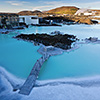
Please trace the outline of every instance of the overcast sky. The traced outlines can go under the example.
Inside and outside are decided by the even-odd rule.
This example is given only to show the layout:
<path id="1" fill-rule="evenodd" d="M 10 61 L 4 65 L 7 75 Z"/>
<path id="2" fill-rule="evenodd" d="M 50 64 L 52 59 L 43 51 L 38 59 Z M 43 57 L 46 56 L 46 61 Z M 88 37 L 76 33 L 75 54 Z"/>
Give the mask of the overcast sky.
<path id="1" fill-rule="evenodd" d="M 100 9 L 100 0 L 0 0 L 0 12 L 18 12 L 24 10 L 39 10 L 44 11 L 58 7 L 63 6 L 75 6 L 81 8 L 87 8 L 96 9 Z"/>

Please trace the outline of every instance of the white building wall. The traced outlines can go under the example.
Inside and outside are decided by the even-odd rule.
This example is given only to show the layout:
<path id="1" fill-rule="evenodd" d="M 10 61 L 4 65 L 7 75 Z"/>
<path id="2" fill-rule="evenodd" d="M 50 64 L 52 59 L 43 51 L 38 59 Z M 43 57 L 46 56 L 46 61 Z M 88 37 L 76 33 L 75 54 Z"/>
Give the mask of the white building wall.
<path id="1" fill-rule="evenodd" d="M 19 22 L 24 22 L 23 19 L 24 17 L 25 21 L 25 22 L 27 25 L 32 24 L 39 24 L 39 20 L 38 16 L 19 16 L 20 19 Z M 34 18 L 36 19 L 32 19 L 32 17 Z"/>
<path id="2" fill-rule="evenodd" d="M 31 22 L 29 23 L 35 24 L 39 24 L 39 18 L 37 16 L 37 19 L 31 19 Z"/>
<path id="3" fill-rule="evenodd" d="M 89 15 L 93 15 L 93 11 L 92 11 L 88 9 L 80 9 L 74 14 L 77 15 L 87 15 L 85 16 Z"/>
<path id="4" fill-rule="evenodd" d="M 19 22 L 23 22 L 23 18 L 21 17 L 19 17 Z"/>
<path id="5" fill-rule="evenodd" d="M 92 13 L 84 13 L 84 15 L 89 16 L 87 15 L 92 15 Z"/>

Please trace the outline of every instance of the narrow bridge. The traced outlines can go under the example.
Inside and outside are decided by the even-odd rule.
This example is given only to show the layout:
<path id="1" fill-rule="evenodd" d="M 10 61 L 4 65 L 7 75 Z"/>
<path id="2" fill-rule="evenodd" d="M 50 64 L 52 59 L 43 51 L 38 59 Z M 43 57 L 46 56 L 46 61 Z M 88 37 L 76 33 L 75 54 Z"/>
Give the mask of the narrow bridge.
<path id="1" fill-rule="evenodd" d="M 31 71 L 31 72 L 23 85 L 20 89 L 19 93 L 21 94 L 28 95 L 29 95 L 32 89 L 35 85 L 36 80 L 39 74 L 41 68 L 43 64 L 50 56 L 50 55 L 46 53 L 47 54 L 45 54 L 38 60 L 37 61 L 34 66 L 32 70 Z"/>

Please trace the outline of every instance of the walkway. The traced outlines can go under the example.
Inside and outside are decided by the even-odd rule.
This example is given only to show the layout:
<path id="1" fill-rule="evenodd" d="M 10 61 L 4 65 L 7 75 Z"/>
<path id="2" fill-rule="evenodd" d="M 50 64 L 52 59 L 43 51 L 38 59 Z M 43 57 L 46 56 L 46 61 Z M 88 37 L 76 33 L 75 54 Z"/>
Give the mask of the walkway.
<path id="1" fill-rule="evenodd" d="M 45 54 L 38 60 L 37 61 L 34 66 L 30 74 L 23 85 L 20 89 L 19 93 L 21 93 L 19 94 L 29 95 L 32 89 L 35 85 L 36 80 L 39 74 L 41 68 L 43 64 L 50 56 L 51 55 Z"/>

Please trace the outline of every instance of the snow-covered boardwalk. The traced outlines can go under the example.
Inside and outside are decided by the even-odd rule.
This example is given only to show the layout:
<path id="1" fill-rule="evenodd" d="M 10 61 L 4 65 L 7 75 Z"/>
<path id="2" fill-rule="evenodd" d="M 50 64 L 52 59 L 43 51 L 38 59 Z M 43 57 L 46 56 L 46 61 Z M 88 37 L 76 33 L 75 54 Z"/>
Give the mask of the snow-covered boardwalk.
<path id="1" fill-rule="evenodd" d="M 48 55 L 47 53 L 45 54 L 38 60 L 37 61 L 34 66 L 32 70 L 31 71 L 31 72 L 23 85 L 20 89 L 19 93 L 21 94 L 28 95 L 29 95 L 32 89 L 35 85 L 36 80 L 39 74 L 41 68 L 43 64 L 50 56 L 51 55 Z"/>

